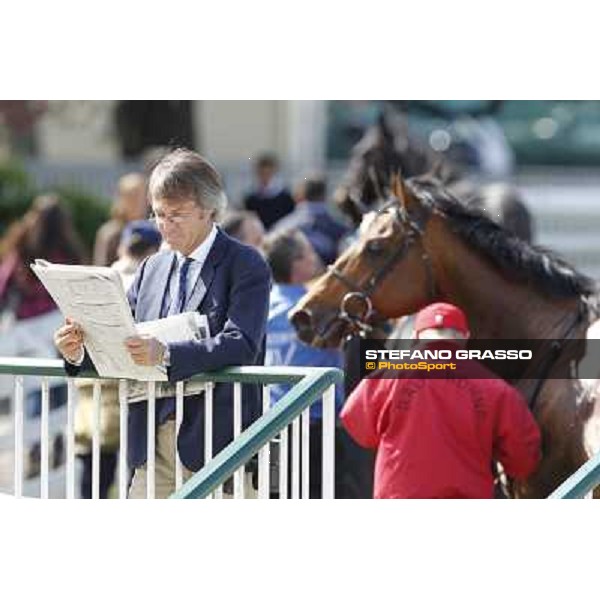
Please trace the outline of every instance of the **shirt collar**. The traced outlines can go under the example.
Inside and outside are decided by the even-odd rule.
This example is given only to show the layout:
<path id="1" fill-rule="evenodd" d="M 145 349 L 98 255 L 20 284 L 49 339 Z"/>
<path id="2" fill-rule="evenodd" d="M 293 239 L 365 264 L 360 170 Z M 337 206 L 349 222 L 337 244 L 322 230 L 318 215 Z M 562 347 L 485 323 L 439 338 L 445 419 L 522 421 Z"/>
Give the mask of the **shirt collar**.
<path id="1" fill-rule="evenodd" d="M 211 249 L 218 232 L 216 225 L 213 223 L 211 231 L 201 244 L 194 249 L 189 255 L 189 258 L 202 264 L 204 263 Z M 185 258 L 183 254 L 178 251 L 176 253 L 178 261 L 179 263 Z"/>

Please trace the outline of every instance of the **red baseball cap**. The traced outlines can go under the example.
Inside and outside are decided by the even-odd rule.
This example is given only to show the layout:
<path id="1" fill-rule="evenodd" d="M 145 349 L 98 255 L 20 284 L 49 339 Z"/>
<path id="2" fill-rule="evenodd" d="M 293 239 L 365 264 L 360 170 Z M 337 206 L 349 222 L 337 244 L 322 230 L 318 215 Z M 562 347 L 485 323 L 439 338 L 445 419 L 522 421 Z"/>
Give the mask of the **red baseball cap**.
<path id="1" fill-rule="evenodd" d="M 468 335 L 469 331 L 467 320 L 463 311 L 456 306 L 448 303 L 433 303 L 422 309 L 416 316 L 414 327 L 416 334 L 424 330 L 434 328 L 440 329 L 445 328 L 451 328 L 462 332 Z"/>

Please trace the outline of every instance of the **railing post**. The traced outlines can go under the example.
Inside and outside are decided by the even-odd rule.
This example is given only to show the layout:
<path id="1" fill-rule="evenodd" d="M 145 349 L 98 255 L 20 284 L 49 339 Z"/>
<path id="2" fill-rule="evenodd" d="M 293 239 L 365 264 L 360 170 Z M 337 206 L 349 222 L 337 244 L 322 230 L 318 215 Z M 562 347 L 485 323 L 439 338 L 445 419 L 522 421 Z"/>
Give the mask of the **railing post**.
<path id="1" fill-rule="evenodd" d="M 234 414 L 233 418 L 234 424 L 234 441 L 240 435 L 242 428 L 241 388 L 241 384 L 238 382 L 234 382 L 234 396 L 233 400 L 234 406 Z M 244 499 L 244 476 L 245 472 L 244 465 L 235 471 L 234 476 L 234 499 Z"/>
<path id="2" fill-rule="evenodd" d="M 310 499 L 310 407 L 303 411 L 301 418 L 302 430 L 301 448 L 302 448 L 302 499 Z"/>
<path id="3" fill-rule="evenodd" d="M 75 499 L 75 446 L 74 423 L 75 397 L 75 386 L 72 378 L 67 378 L 67 445 L 66 484 L 66 495 L 67 499 Z"/>
<path id="4" fill-rule="evenodd" d="M 147 427 L 147 450 L 146 487 L 147 499 L 155 499 L 155 468 L 156 464 L 155 455 L 156 443 L 155 445 L 156 435 L 156 386 L 154 381 L 149 381 L 148 386 Z"/>
<path id="5" fill-rule="evenodd" d="M 181 460 L 178 452 L 177 441 L 181 425 L 183 420 L 184 400 L 184 382 L 179 380 L 176 384 L 175 431 L 174 457 L 175 467 L 175 488 L 178 489 L 183 484 L 183 472 Z"/>
<path id="6" fill-rule="evenodd" d="M 45 376 L 42 381 L 41 390 L 41 438 L 40 442 L 41 450 L 41 470 L 40 497 L 46 500 L 49 496 L 49 407 L 49 384 L 48 380 Z"/>
<path id="7" fill-rule="evenodd" d="M 279 455 L 279 499 L 288 499 L 288 428 L 287 426 L 280 432 Z"/>
<path id="8" fill-rule="evenodd" d="M 335 488 L 334 484 L 335 480 L 335 386 L 331 385 L 325 392 L 323 396 L 322 413 L 323 428 L 322 433 L 323 437 L 322 456 L 323 465 L 322 474 L 322 497 L 325 499 L 333 499 L 335 495 Z"/>
<path id="9" fill-rule="evenodd" d="M 271 442 L 267 442 L 259 451 L 258 460 L 259 464 L 258 479 L 258 495 L 259 499 L 268 499 L 270 496 L 270 446 Z M 268 385 L 262 385 L 262 414 L 264 414 L 270 409 L 270 389 Z"/>
<path id="10" fill-rule="evenodd" d="M 205 450 L 205 465 L 213 458 L 213 411 L 214 383 L 212 382 L 206 382 L 205 399 L 205 421 L 204 428 Z M 223 488 L 220 484 L 214 491 L 212 495 L 213 499 L 223 499 Z"/>
<path id="11" fill-rule="evenodd" d="M 128 442 L 128 414 L 129 410 L 127 398 L 127 384 L 126 380 L 120 380 L 118 387 L 120 422 L 119 457 L 119 499 L 126 499 L 128 491 L 127 487 L 128 481 L 127 456 Z"/>
<path id="12" fill-rule="evenodd" d="M 100 446 L 101 408 L 101 381 L 95 380 L 93 386 L 93 393 L 92 397 L 93 407 L 92 424 L 93 422 L 92 437 L 92 499 L 99 499 L 100 495 Z"/>
<path id="13" fill-rule="evenodd" d="M 15 377 L 15 395 L 14 418 L 14 442 L 15 446 L 14 459 L 14 494 L 16 498 L 21 498 L 23 494 L 23 480 L 24 470 L 23 466 L 24 430 L 24 377 L 19 375 Z"/>
<path id="14" fill-rule="evenodd" d="M 298 417 L 292 422 L 292 499 L 300 499 L 300 418 Z"/>

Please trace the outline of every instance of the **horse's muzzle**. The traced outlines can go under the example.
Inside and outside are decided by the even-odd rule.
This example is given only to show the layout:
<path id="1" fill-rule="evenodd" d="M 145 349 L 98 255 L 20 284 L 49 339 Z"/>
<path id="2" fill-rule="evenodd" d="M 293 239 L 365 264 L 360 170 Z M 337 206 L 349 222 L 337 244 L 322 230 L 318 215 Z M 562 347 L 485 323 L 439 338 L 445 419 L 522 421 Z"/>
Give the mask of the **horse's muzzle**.
<path id="1" fill-rule="evenodd" d="M 333 348 L 338 347 L 348 331 L 350 323 L 347 318 L 342 318 L 338 315 L 334 315 L 328 319 L 324 318 L 318 320 L 309 309 L 300 309 L 290 313 L 290 321 L 295 328 L 299 339 L 305 343 L 320 348 Z"/>
<path id="2" fill-rule="evenodd" d="M 313 324 L 312 313 L 306 309 L 301 309 L 293 312 L 290 316 L 290 321 L 296 330 L 298 338 L 303 342 L 310 345 L 313 341 L 315 336 L 315 332 Z"/>

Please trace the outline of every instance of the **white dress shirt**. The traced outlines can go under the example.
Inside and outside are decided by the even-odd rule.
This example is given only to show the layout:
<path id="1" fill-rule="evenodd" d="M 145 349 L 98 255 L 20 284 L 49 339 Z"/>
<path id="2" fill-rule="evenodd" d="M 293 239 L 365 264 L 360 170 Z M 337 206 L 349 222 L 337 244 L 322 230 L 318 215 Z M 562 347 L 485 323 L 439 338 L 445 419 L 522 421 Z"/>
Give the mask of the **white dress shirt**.
<path id="1" fill-rule="evenodd" d="M 214 223 L 211 230 L 208 235 L 201 244 L 194 249 L 187 257 L 178 251 L 176 253 L 178 263 L 175 271 L 171 277 L 169 287 L 169 294 L 171 301 L 178 297 L 178 292 L 179 272 L 184 262 L 185 258 L 190 257 L 192 261 L 188 269 L 186 285 L 186 292 L 185 297 L 189 299 L 189 295 L 194 288 L 197 282 L 207 257 L 212 247 L 218 231 Z"/>

